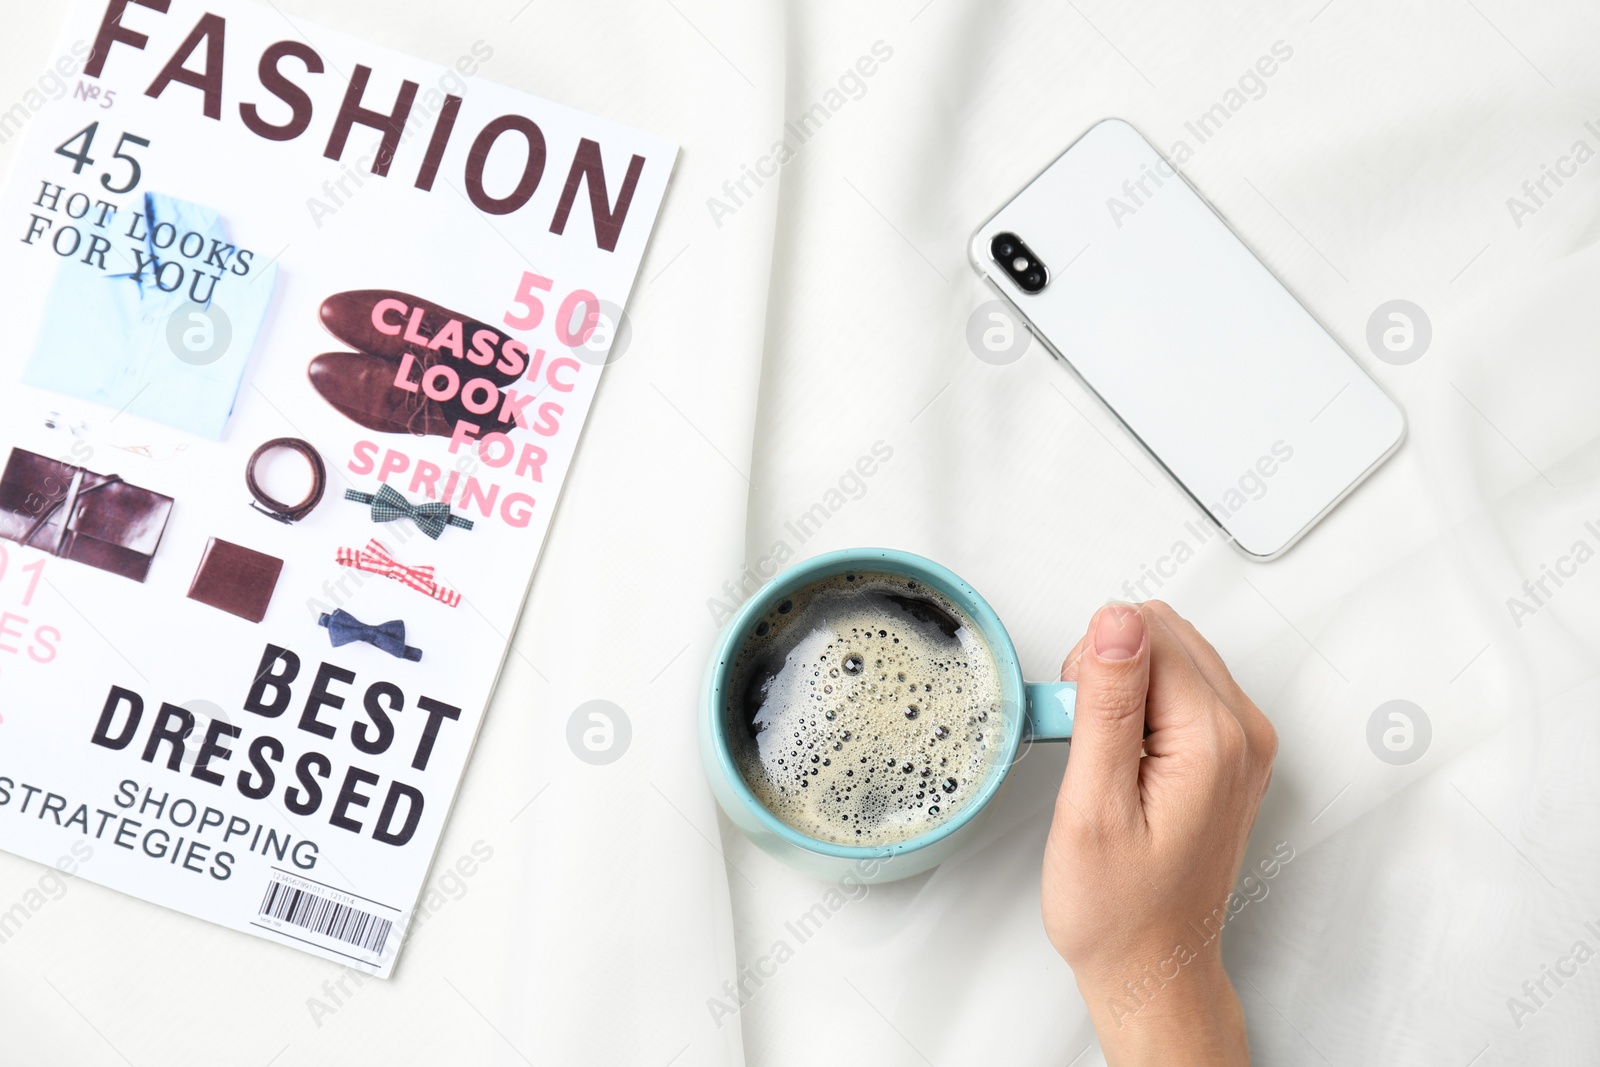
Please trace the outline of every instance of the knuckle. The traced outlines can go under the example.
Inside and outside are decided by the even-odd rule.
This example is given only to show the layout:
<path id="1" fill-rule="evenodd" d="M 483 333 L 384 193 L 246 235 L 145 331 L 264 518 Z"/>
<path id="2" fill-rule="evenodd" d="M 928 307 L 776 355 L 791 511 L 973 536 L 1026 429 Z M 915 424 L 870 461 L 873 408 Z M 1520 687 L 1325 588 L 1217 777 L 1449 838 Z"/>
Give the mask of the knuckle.
<path id="1" fill-rule="evenodd" d="M 1248 698 L 1243 698 L 1238 719 L 1244 724 L 1245 733 L 1252 755 L 1265 767 L 1271 766 L 1278 752 L 1279 743 L 1276 729 L 1268 717 Z"/>
<path id="2" fill-rule="evenodd" d="M 1263 716 L 1260 721 L 1259 734 L 1256 745 L 1265 765 L 1269 767 L 1274 763 L 1279 747 L 1278 735 L 1274 726 Z"/>
<path id="3" fill-rule="evenodd" d="M 1185 745 L 1184 761 L 1193 771 L 1209 774 L 1224 763 L 1225 755 L 1223 751 L 1224 741 L 1221 731 L 1200 724 L 1198 729 L 1194 729 Z"/>
<path id="4" fill-rule="evenodd" d="M 1228 711 L 1222 709 L 1213 718 L 1217 754 L 1222 762 L 1235 766 L 1249 750 L 1244 726 Z"/>

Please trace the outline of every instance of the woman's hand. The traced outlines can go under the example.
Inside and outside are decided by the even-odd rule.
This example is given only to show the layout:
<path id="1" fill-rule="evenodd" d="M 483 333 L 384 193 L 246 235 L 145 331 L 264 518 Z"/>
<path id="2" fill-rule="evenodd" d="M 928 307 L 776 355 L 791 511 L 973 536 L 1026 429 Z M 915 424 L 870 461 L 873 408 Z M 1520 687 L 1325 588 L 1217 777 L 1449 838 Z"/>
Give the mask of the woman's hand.
<path id="1" fill-rule="evenodd" d="M 1274 730 L 1260 710 L 1244 695 L 1210 644 L 1166 604 L 1155 600 L 1138 606 L 1111 603 L 1099 611 L 1063 666 L 1062 679 L 1078 682 L 1074 735 L 1045 853 L 1042 890 L 1044 924 L 1052 943 L 1072 967 L 1109 1064 L 1246 1064 L 1248 1053 L 1241 1009 L 1220 961 L 1220 931 L 1248 837 L 1268 782 L 1277 744 Z"/>

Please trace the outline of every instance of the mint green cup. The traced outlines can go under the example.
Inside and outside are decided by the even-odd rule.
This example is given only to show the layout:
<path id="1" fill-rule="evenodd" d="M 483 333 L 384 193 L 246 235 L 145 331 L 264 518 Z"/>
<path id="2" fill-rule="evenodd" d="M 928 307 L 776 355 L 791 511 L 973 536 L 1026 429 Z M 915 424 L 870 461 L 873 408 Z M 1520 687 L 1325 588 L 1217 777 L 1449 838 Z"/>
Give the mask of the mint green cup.
<path id="1" fill-rule="evenodd" d="M 892 549 L 852 549 L 823 554 L 782 571 L 744 604 L 726 624 L 713 649 L 702 686 L 699 729 L 702 760 L 713 795 L 730 821 L 764 851 L 802 872 L 825 880 L 870 883 L 891 881 L 927 871 L 959 851 L 977 836 L 996 796 L 1023 746 L 1036 741 L 1061 741 L 1071 737 L 1076 690 L 1070 682 L 1025 683 L 1014 645 L 994 610 L 970 585 L 946 568 L 924 557 Z M 943 595 L 972 621 L 992 655 L 1000 676 L 1005 736 L 987 779 L 970 802 L 935 829 L 900 842 L 873 846 L 845 845 L 815 839 L 782 822 L 759 802 L 737 768 L 729 741 L 726 702 L 730 671 L 758 621 L 784 599 L 819 581 L 849 572 L 887 573 L 918 581 Z"/>

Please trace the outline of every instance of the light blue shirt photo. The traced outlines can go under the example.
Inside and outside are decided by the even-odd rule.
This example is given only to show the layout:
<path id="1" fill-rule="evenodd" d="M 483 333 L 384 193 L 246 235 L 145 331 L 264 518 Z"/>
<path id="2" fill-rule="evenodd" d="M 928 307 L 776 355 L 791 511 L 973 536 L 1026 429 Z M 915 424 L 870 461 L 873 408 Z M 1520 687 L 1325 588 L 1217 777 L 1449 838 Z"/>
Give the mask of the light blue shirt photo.
<path id="1" fill-rule="evenodd" d="M 208 207 L 154 193 L 145 194 L 143 267 L 124 247 L 106 252 L 107 271 L 79 256 L 61 262 L 46 302 L 42 327 L 22 380 L 28 385 L 79 398 L 214 440 L 221 440 L 274 288 L 277 265 L 255 263 L 246 275 L 233 272 L 240 253 L 228 250 L 227 230 L 220 215 Z M 191 256 L 181 254 L 199 238 L 205 250 Z M 215 247 L 216 259 L 206 262 Z"/>

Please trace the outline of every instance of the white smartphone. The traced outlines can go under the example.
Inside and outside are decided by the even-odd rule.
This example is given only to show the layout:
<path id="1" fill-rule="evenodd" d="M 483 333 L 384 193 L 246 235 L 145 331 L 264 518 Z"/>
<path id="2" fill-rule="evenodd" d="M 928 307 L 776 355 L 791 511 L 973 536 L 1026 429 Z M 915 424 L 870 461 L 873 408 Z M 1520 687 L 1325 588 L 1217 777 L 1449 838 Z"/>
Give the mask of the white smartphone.
<path id="1" fill-rule="evenodd" d="M 1091 128 L 975 232 L 968 249 L 972 264 L 1049 352 L 1066 363 L 1234 544 L 1251 558 L 1267 560 L 1283 553 L 1400 446 L 1406 430 L 1402 411 L 1250 250 L 1177 170 L 1124 120 L 1107 118 Z"/>

